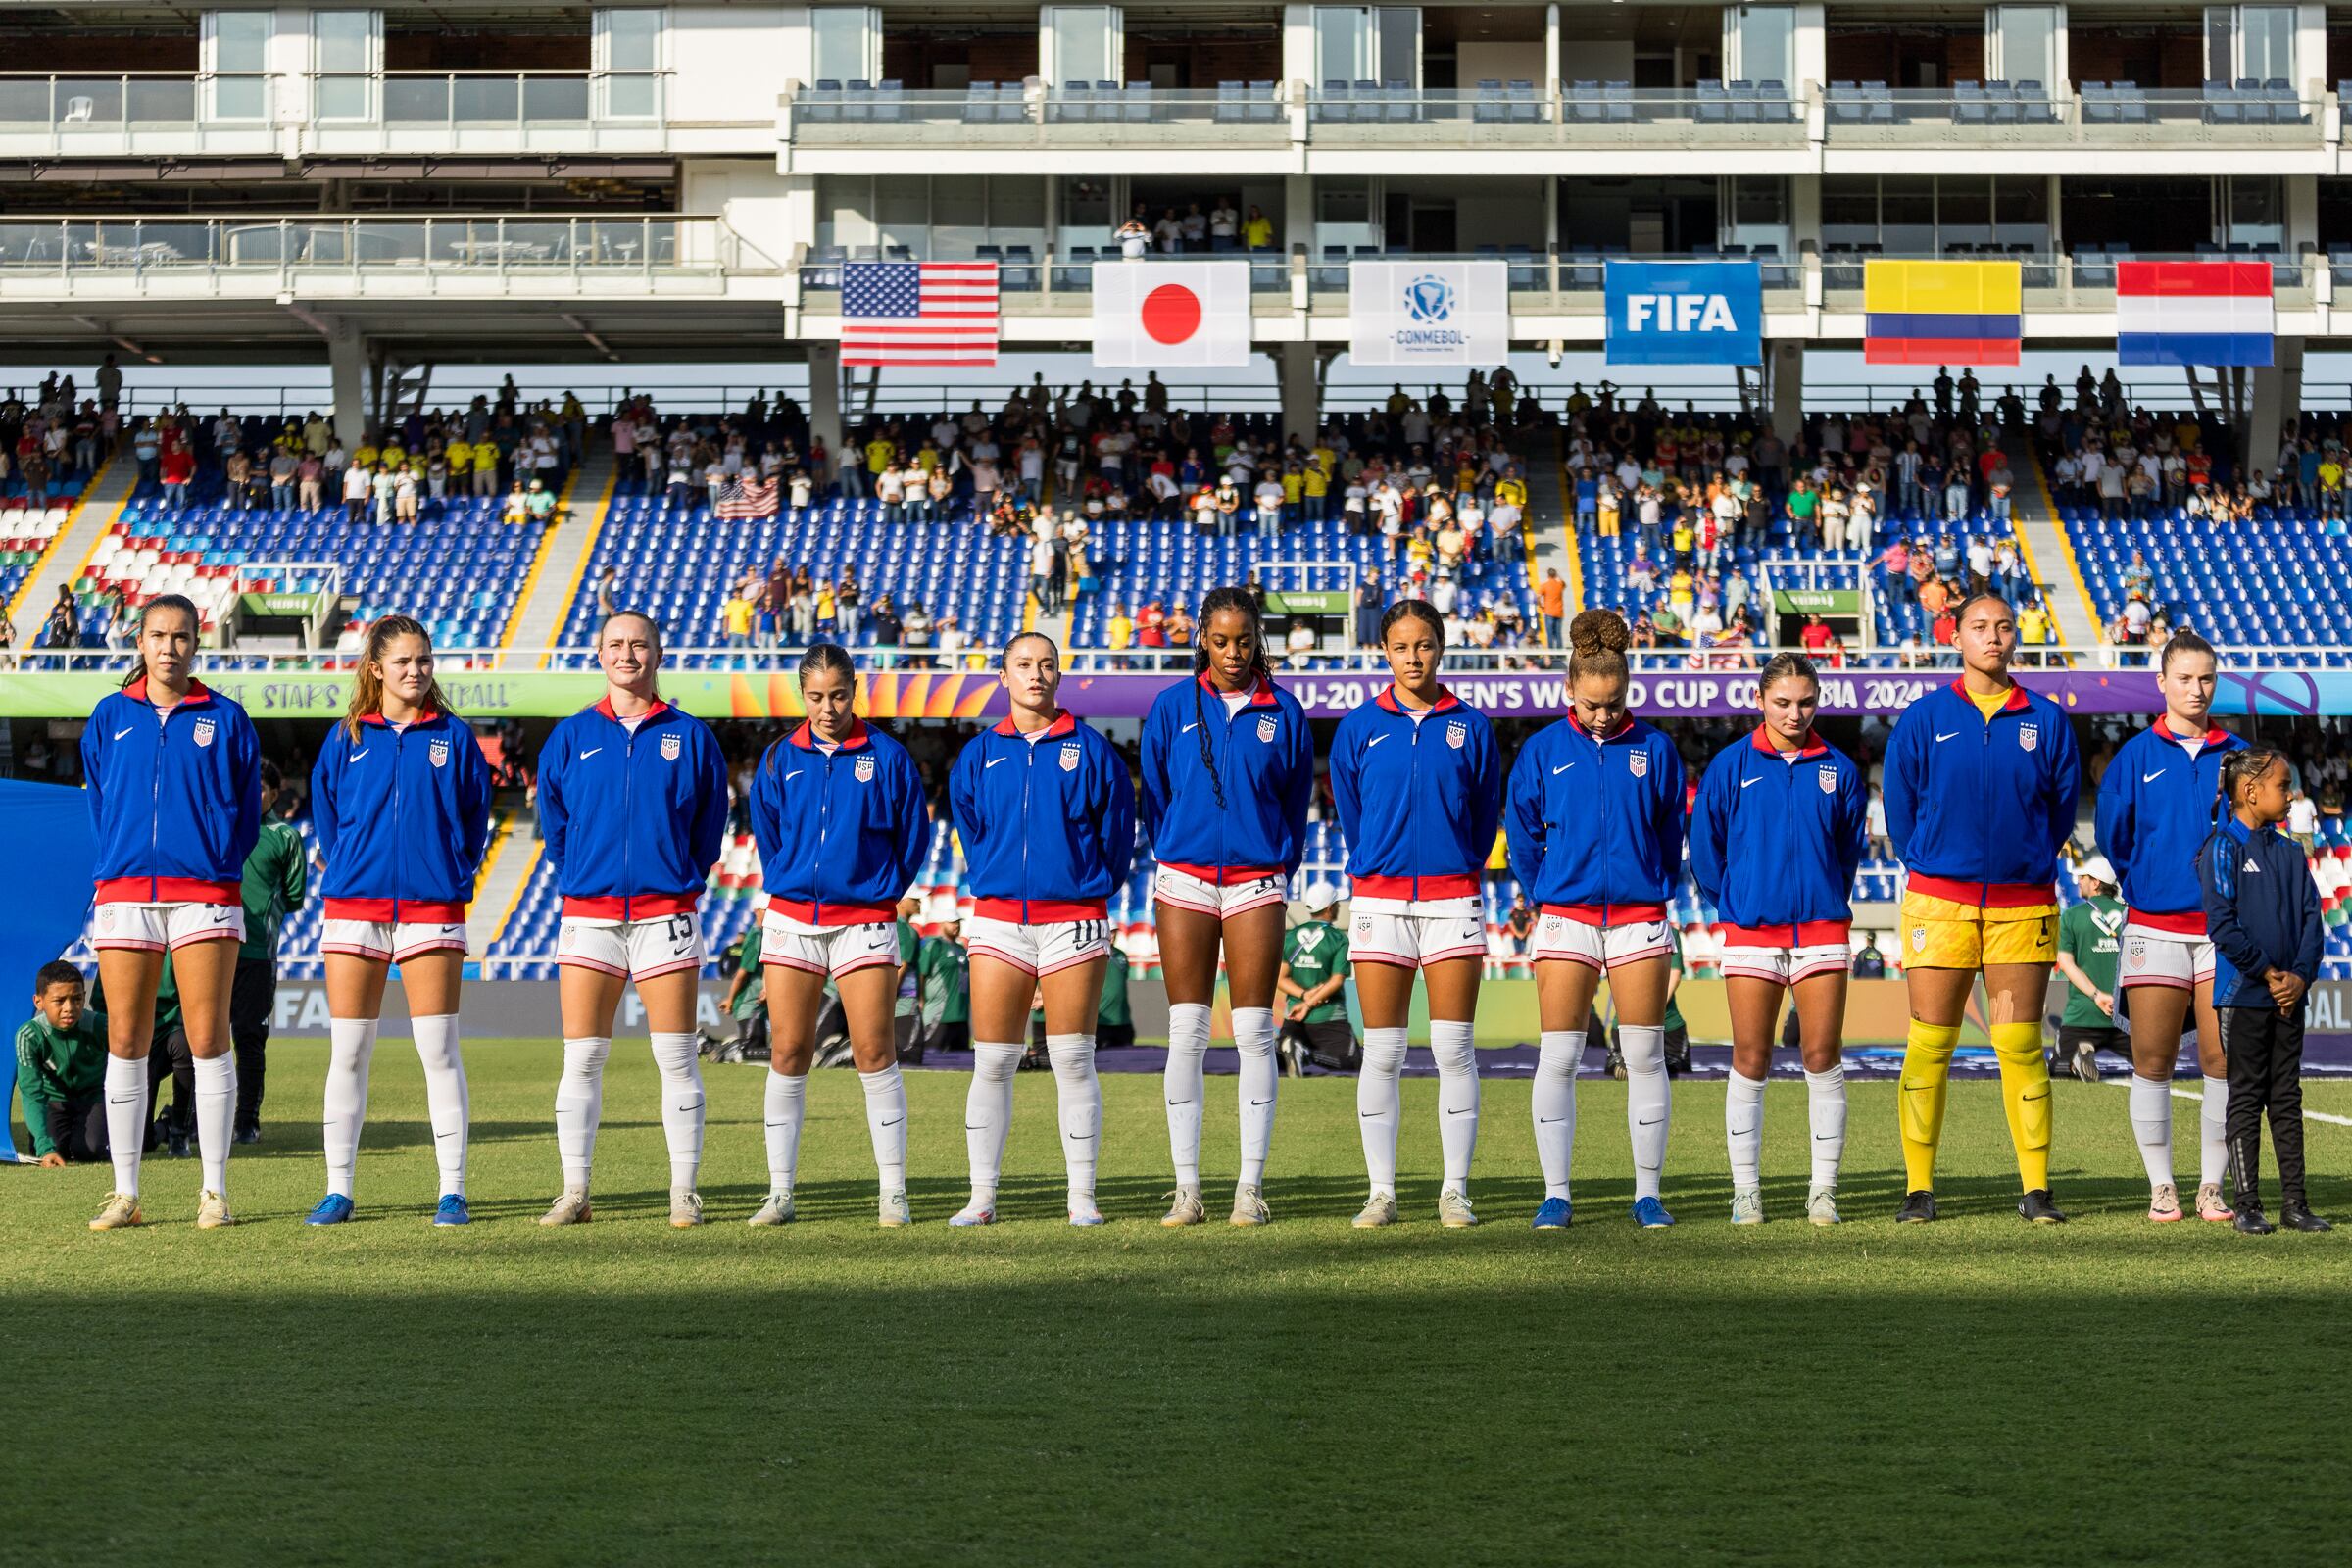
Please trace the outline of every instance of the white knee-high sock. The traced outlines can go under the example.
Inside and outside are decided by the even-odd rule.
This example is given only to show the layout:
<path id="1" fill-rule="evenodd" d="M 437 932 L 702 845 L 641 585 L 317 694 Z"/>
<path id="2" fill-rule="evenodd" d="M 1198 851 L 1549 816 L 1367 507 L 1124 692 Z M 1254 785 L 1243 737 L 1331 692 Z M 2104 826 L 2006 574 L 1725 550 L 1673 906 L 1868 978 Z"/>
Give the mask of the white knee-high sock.
<path id="1" fill-rule="evenodd" d="M 1202 1004 L 1172 1004 L 1169 1008 L 1169 1036 L 1163 1089 L 1175 1179 L 1178 1187 L 1197 1187 L 1204 1088 L 1203 1059 L 1210 1033 L 1210 1007 Z"/>
<path id="2" fill-rule="evenodd" d="M 765 1076 L 763 1115 L 766 1153 L 772 1194 L 789 1194 L 796 1184 L 798 1152 L 806 1111 L 807 1075 L 791 1076 L 771 1069 Z"/>
<path id="3" fill-rule="evenodd" d="M 1734 1192 L 1759 1189 L 1765 1081 L 1746 1077 L 1734 1069 L 1727 1076 L 1725 1120 Z"/>
<path id="4" fill-rule="evenodd" d="M 1400 1115 L 1400 1073 L 1406 1051 L 1407 1030 L 1402 1028 L 1366 1028 L 1357 1094 L 1360 1136 L 1372 1193 L 1395 1197 L 1397 1132 Z"/>
<path id="5" fill-rule="evenodd" d="M 1820 1073 L 1806 1071 L 1811 1141 L 1811 1185 L 1816 1188 L 1836 1186 L 1839 1178 L 1847 1120 L 1847 1102 L 1842 1063 Z"/>
<path id="6" fill-rule="evenodd" d="M 463 1063 L 460 1021 L 456 1013 L 413 1018 L 413 1030 L 424 1076 L 429 1117 L 434 1136 L 441 1196 L 464 1196 L 469 1137 L 469 1091 Z"/>
<path id="7" fill-rule="evenodd" d="M 2227 1116 L 2229 1087 L 2227 1077 L 2204 1076 L 2202 1081 L 2203 1097 L 2200 1108 L 2200 1185 L 2219 1185 L 2223 1180 L 2228 1164 Z"/>
<path id="8" fill-rule="evenodd" d="M 2173 1147 L 2173 1124 L 2169 1081 L 2145 1078 L 2135 1071 L 2129 1080 L 2129 1115 L 2151 1187 L 2174 1182 Z"/>
<path id="9" fill-rule="evenodd" d="M 1102 1101 L 1095 1060 L 1096 1039 L 1092 1034 L 1048 1035 L 1047 1045 L 1057 1087 L 1058 1112 L 1071 1199 L 1093 1195 L 1097 1171 Z"/>
<path id="10" fill-rule="evenodd" d="M 130 1059 L 109 1054 L 105 1065 L 104 1086 L 107 1107 L 107 1122 L 116 1192 L 135 1198 L 139 1191 L 140 1171 L 147 1117 L 149 1062 L 145 1059 Z M 6 1105 L 0 1105 L 0 1115 L 6 1115 Z"/>
<path id="11" fill-rule="evenodd" d="M 1440 1076 L 1440 1114 L 1445 1187 L 1465 1192 L 1477 1141 L 1481 1092 L 1473 1041 L 1473 1024 L 1467 1021 L 1433 1020 L 1431 1024 L 1432 1049 Z"/>
<path id="12" fill-rule="evenodd" d="M 197 1127 L 205 1189 L 225 1196 L 225 1173 L 231 1148 L 237 1078 L 233 1052 L 223 1051 L 219 1056 L 194 1060 Z"/>
<path id="13" fill-rule="evenodd" d="M 372 1055 L 379 1028 L 376 1019 L 330 1019 L 330 1057 L 323 1092 L 322 1131 L 328 1194 L 353 1198 L 357 1155 L 364 1124 Z"/>
<path id="14" fill-rule="evenodd" d="M 901 1070 L 895 1062 L 879 1071 L 859 1074 L 871 1141 L 878 1171 L 880 1190 L 884 1193 L 903 1193 L 906 1187 L 907 1100 Z"/>
<path id="15" fill-rule="evenodd" d="M 1261 1186 L 1276 1115 L 1279 1069 L 1275 1054 L 1276 1029 L 1271 1008 L 1234 1008 L 1231 1016 L 1239 1057 L 1240 1142 L 1241 1152 L 1239 1185 L 1248 1187 Z"/>
<path id="16" fill-rule="evenodd" d="M 1660 1197 L 1663 1161 L 1669 1131 L 1671 1085 L 1664 1065 L 1663 1027 L 1625 1024 L 1619 1031 L 1627 1076 L 1629 1128 L 1634 1158 L 1636 1199 Z"/>
<path id="17" fill-rule="evenodd" d="M 602 1075 L 612 1045 L 610 1037 L 577 1037 L 564 1041 L 564 1064 L 556 1093 L 555 1110 L 560 1153 L 566 1191 L 586 1193 L 590 1183 L 594 1146 L 601 1117 Z"/>
<path id="18" fill-rule="evenodd" d="M 993 1204 L 999 1182 L 1012 1108 L 1014 1075 L 1023 1050 L 1018 1044 L 975 1042 L 972 1081 L 967 1096 L 965 1122 L 973 1202 L 981 1207 Z"/>
<path id="19" fill-rule="evenodd" d="M 1571 1172 L 1576 1111 L 1576 1074 L 1587 1046 L 1586 1031 L 1544 1031 L 1540 1038 L 1540 1054 L 1531 1094 L 1537 1151 L 1547 1197 L 1571 1201 Z"/>
<path id="20" fill-rule="evenodd" d="M 653 1032 L 650 1037 L 654 1056 L 662 1078 L 662 1119 L 670 1165 L 670 1183 L 673 1194 L 693 1190 L 699 1173 L 705 1119 L 706 1096 L 699 1068 L 697 1037 L 690 1032 Z"/>

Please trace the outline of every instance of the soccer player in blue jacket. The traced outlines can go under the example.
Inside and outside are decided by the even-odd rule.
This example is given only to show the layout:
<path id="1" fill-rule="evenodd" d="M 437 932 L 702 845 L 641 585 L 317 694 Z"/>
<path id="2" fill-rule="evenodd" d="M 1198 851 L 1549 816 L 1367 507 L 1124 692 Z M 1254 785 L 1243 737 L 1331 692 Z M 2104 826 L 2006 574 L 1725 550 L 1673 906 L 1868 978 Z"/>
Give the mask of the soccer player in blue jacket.
<path id="1" fill-rule="evenodd" d="M 2207 1222 L 2228 1222 L 2234 1216 L 2221 1190 L 2227 1158 L 2228 1071 L 2213 999 L 2216 962 L 2196 873 L 2196 857 L 2224 810 L 2219 779 L 2226 760 L 2248 743 L 2210 721 L 2218 662 L 2211 645 L 2192 632 L 2174 635 L 2162 653 L 2159 685 L 2166 712 L 2118 750 L 2099 782 L 2096 815 L 2098 847 L 2115 868 L 2126 906 L 2116 987 L 2127 1016 L 2133 1071 L 2129 1090 L 2129 1114 L 2151 1187 L 2148 1219 L 2166 1224 L 2185 1217 L 2175 1186 L 2171 1086 L 2185 1026 L 2193 1015 L 2203 1086 L 2197 1216 Z"/>
<path id="2" fill-rule="evenodd" d="M 1177 1191 L 1162 1226 L 1179 1227 L 1204 1221 L 1199 1166 L 1210 1011 L 1222 954 L 1240 1067 L 1241 1168 L 1230 1222 L 1241 1227 L 1267 1223 L 1262 1187 L 1279 1084 L 1273 1005 L 1281 968 L 1288 885 L 1303 855 L 1305 815 L 1314 783 L 1314 745 L 1302 708 L 1270 680 L 1257 603 L 1245 589 L 1220 586 L 1202 599 L 1193 678 L 1161 692 L 1143 726 L 1141 807 L 1154 855 L 1156 920 L 1169 1004 L 1169 1051 L 1163 1085 Z"/>
<path id="3" fill-rule="evenodd" d="M 802 656 L 797 676 L 807 720 L 770 746 L 753 774 L 748 805 L 767 900 L 760 940 L 773 1042 L 763 1106 L 771 1190 L 749 1223 L 762 1227 L 786 1224 L 795 1216 L 793 1190 L 818 1014 L 828 978 L 838 991 L 859 1078 L 880 1183 L 879 1223 L 889 1229 L 912 1223 L 906 1193 L 907 1100 L 897 1061 L 894 1011 L 900 982 L 897 908 L 928 857 L 933 830 L 919 771 L 902 744 L 855 716 L 856 673 L 849 653 L 834 643 L 818 643 Z"/>
<path id="4" fill-rule="evenodd" d="M 156 996 L 168 954 L 172 959 L 196 1080 L 196 1119 L 203 1174 L 196 1224 L 205 1230 L 233 1224 L 224 1190 L 236 1098 L 236 1075 L 228 1014 L 235 963 L 243 933 L 241 870 L 260 834 L 262 808 L 259 742 L 243 708 L 194 677 L 202 618 L 192 601 L 166 594 L 147 603 L 138 628 L 136 660 L 122 688 L 96 704 L 80 741 L 81 763 L 96 840 L 94 935 L 101 982 L 108 999 L 109 1050 L 104 1088 L 116 1187 L 89 1228 L 107 1230 L 140 1225 L 139 1174 L 149 1100 L 147 1077 Z"/>
<path id="5" fill-rule="evenodd" d="M 1733 1176 L 1733 1224 L 1763 1222 L 1760 1171 L 1764 1092 L 1777 1018 L 1786 994 L 1794 1005 L 1808 1092 L 1812 1156 L 1806 1217 L 1818 1227 L 1839 1223 L 1835 1198 L 1847 1123 L 1841 1042 L 1848 970 L 1851 887 L 1867 833 L 1867 790 L 1856 762 L 1813 733 L 1820 682 L 1809 659 L 1784 652 L 1767 661 L 1758 680 L 1762 722 L 1752 734 L 1728 746 L 1710 762 L 1698 789 L 1690 830 L 1691 870 L 1723 925 L 1721 961 L 1733 1028 L 1733 1062 L 1727 1082 L 1726 1126 Z"/>
<path id="6" fill-rule="evenodd" d="M 972 1190 L 968 1205 L 950 1220 L 956 1227 L 992 1224 L 1017 1067 L 1032 999 L 1042 996 L 1065 1158 L 1068 1220 L 1079 1227 L 1104 1223 L 1094 1195 L 1102 1106 L 1095 1060 L 1097 1023 L 1110 943 L 1106 902 L 1129 874 L 1134 851 L 1136 795 L 1127 763 L 1106 739 L 1058 706 L 1059 651 L 1050 637 L 1028 631 L 1011 639 L 1000 661 L 1010 712 L 963 746 L 952 770 L 949 792 L 976 907 L 968 926 L 974 1068 L 965 1116 Z"/>
<path id="7" fill-rule="evenodd" d="M 706 1108 L 695 1032 L 697 980 L 707 955 L 697 906 L 722 847 L 729 801 L 725 760 L 710 727 L 660 699 L 657 676 L 663 656 L 659 629 L 648 615 L 626 610 L 605 617 L 595 648 L 608 687 L 600 702 L 559 723 L 542 750 L 538 793 L 539 829 L 564 901 L 558 948 L 565 1058 L 554 1107 L 565 1191 L 540 1222 L 554 1227 L 588 1221 L 594 1142 L 601 1115 L 603 1071 L 622 992 L 633 980 L 646 1012 L 652 1051 L 662 1081 L 661 1107 L 670 1165 L 670 1225 L 687 1229 L 705 1222 L 697 1190 Z"/>
<path id="8" fill-rule="evenodd" d="M 408 617 L 388 614 L 369 627 L 344 718 L 328 733 L 314 768 L 310 803 L 324 867 L 322 939 L 330 1014 L 330 1056 L 324 1092 L 323 1133 L 328 1192 L 306 1219 L 312 1225 L 339 1224 L 352 1217 L 357 1157 L 382 1002 L 390 969 L 396 962 L 422 1067 L 441 1188 L 433 1224 L 445 1227 L 470 1223 L 465 1186 L 469 1126 L 468 1094 L 460 1046 L 460 989 L 466 949 L 466 914 L 487 842 L 492 787 L 473 732 L 452 713 L 434 676 L 433 650 L 423 625 Z"/>
<path id="9" fill-rule="evenodd" d="M 1380 634 L 1393 684 L 1342 719 L 1332 747 L 1330 774 L 1337 814 L 1349 849 L 1347 870 L 1352 885 L 1349 952 L 1366 1030 L 1357 1097 L 1360 1135 L 1372 1190 L 1353 1226 L 1368 1229 L 1396 1223 L 1396 1152 L 1411 993 L 1416 969 L 1425 981 L 1433 1056 L 1437 1062 L 1444 1175 L 1438 1213 L 1447 1229 L 1477 1224 L 1467 1194 L 1480 1106 L 1473 1022 L 1486 946 L 1482 878 L 1499 819 L 1503 770 L 1490 723 L 1439 682 L 1445 636 L 1439 615 L 1425 601 L 1405 599 L 1384 612 Z"/>

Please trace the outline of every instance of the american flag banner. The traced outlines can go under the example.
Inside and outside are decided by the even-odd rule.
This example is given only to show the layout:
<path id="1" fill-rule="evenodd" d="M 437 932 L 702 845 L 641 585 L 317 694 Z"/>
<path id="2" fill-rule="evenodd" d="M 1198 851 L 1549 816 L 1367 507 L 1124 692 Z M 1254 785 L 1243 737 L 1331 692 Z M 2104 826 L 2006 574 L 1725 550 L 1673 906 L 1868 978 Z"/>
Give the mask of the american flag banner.
<path id="1" fill-rule="evenodd" d="M 734 475 L 723 480 L 717 490 L 713 505 L 714 515 L 721 519 L 747 519 L 777 515 L 779 509 L 779 485 L 777 477 L 761 478 Z"/>
<path id="2" fill-rule="evenodd" d="M 1000 282 L 998 262 L 849 263 L 842 268 L 842 363 L 847 366 L 908 367 L 994 366 L 998 357 L 1000 325 Z"/>

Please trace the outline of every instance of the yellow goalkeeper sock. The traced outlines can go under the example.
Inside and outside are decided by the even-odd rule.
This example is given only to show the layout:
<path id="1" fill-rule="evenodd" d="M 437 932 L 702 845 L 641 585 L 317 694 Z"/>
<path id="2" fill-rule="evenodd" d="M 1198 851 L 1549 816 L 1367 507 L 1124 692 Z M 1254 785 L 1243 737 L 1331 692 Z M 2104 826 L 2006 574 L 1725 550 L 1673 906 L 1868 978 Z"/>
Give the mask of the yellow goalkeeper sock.
<path id="1" fill-rule="evenodd" d="M 2047 1189 L 2052 1123 L 2049 1074 L 2042 1047 L 2042 1027 L 2036 1020 L 1992 1025 L 1990 1038 L 1999 1065 L 2005 1106 L 2024 1190 Z"/>
<path id="2" fill-rule="evenodd" d="M 1900 1085 L 1899 1122 L 1905 1161 L 1907 1191 L 1931 1190 L 1945 1106 L 1950 1060 L 1961 1031 L 1958 1025 L 1934 1025 L 1913 1018 L 1909 1025 Z"/>

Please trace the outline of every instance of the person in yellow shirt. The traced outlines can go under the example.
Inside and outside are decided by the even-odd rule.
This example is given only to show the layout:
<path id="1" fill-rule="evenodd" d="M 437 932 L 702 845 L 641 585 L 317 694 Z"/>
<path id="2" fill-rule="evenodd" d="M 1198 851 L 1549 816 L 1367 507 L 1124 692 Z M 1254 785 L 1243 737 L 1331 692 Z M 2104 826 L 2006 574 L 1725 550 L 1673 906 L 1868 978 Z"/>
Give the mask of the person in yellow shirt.
<path id="1" fill-rule="evenodd" d="M 1282 476 L 1285 500 L 1285 514 L 1289 514 L 1301 504 L 1304 493 L 1304 473 L 1300 467 L 1294 466 L 1285 470 Z"/>
<path id="2" fill-rule="evenodd" d="M 1507 476 L 1497 481 L 1494 490 L 1494 501 L 1496 505 L 1512 505 L 1524 509 L 1527 503 L 1527 488 L 1523 481 L 1514 477 Z"/>
<path id="3" fill-rule="evenodd" d="M 754 611 L 750 601 L 739 588 L 729 598 L 722 607 L 722 615 L 728 647 L 745 648 L 750 647 Z"/>
<path id="4" fill-rule="evenodd" d="M 1252 207 L 1242 230 L 1246 247 L 1252 251 L 1264 250 L 1270 247 L 1273 235 L 1273 224 L 1258 208 Z"/>
<path id="5" fill-rule="evenodd" d="M 1107 645 L 1113 651 L 1123 650 L 1133 646 L 1135 627 L 1123 605 L 1113 603 L 1106 629 Z"/>
<path id="6" fill-rule="evenodd" d="M 358 466 L 366 467 L 374 466 L 380 459 L 380 449 L 373 444 L 363 441 L 353 455 L 353 464 Z"/>
<path id="7" fill-rule="evenodd" d="M 1330 483 L 1329 468 L 1318 454 L 1310 457 L 1303 467 L 1300 477 L 1305 518 L 1318 522 L 1325 520 Z"/>
<path id="8" fill-rule="evenodd" d="M 2038 666 L 2043 661 L 2038 649 L 2049 641 L 2051 622 L 2046 609 L 2037 601 L 2027 604 L 2018 613 L 2018 636 L 2023 652 L 2020 662 L 2032 666 Z"/>
<path id="9" fill-rule="evenodd" d="M 452 439 L 445 449 L 444 454 L 448 472 L 454 482 L 461 484 L 469 481 L 472 470 L 473 445 L 461 435 Z"/>
<path id="10" fill-rule="evenodd" d="M 895 445 L 890 441 L 878 436 L 866 444 L 864 449 L 866 466 L 869 474 L 877 476 L 892 466 L 895 461 Z"/>
<path id="11" fill-rule="evenodd" d="M 494 441 L 484 440 L 473 446 L 473 491 L 478 498 L 495 495 L 501 461 L 500 450 Z"/>

